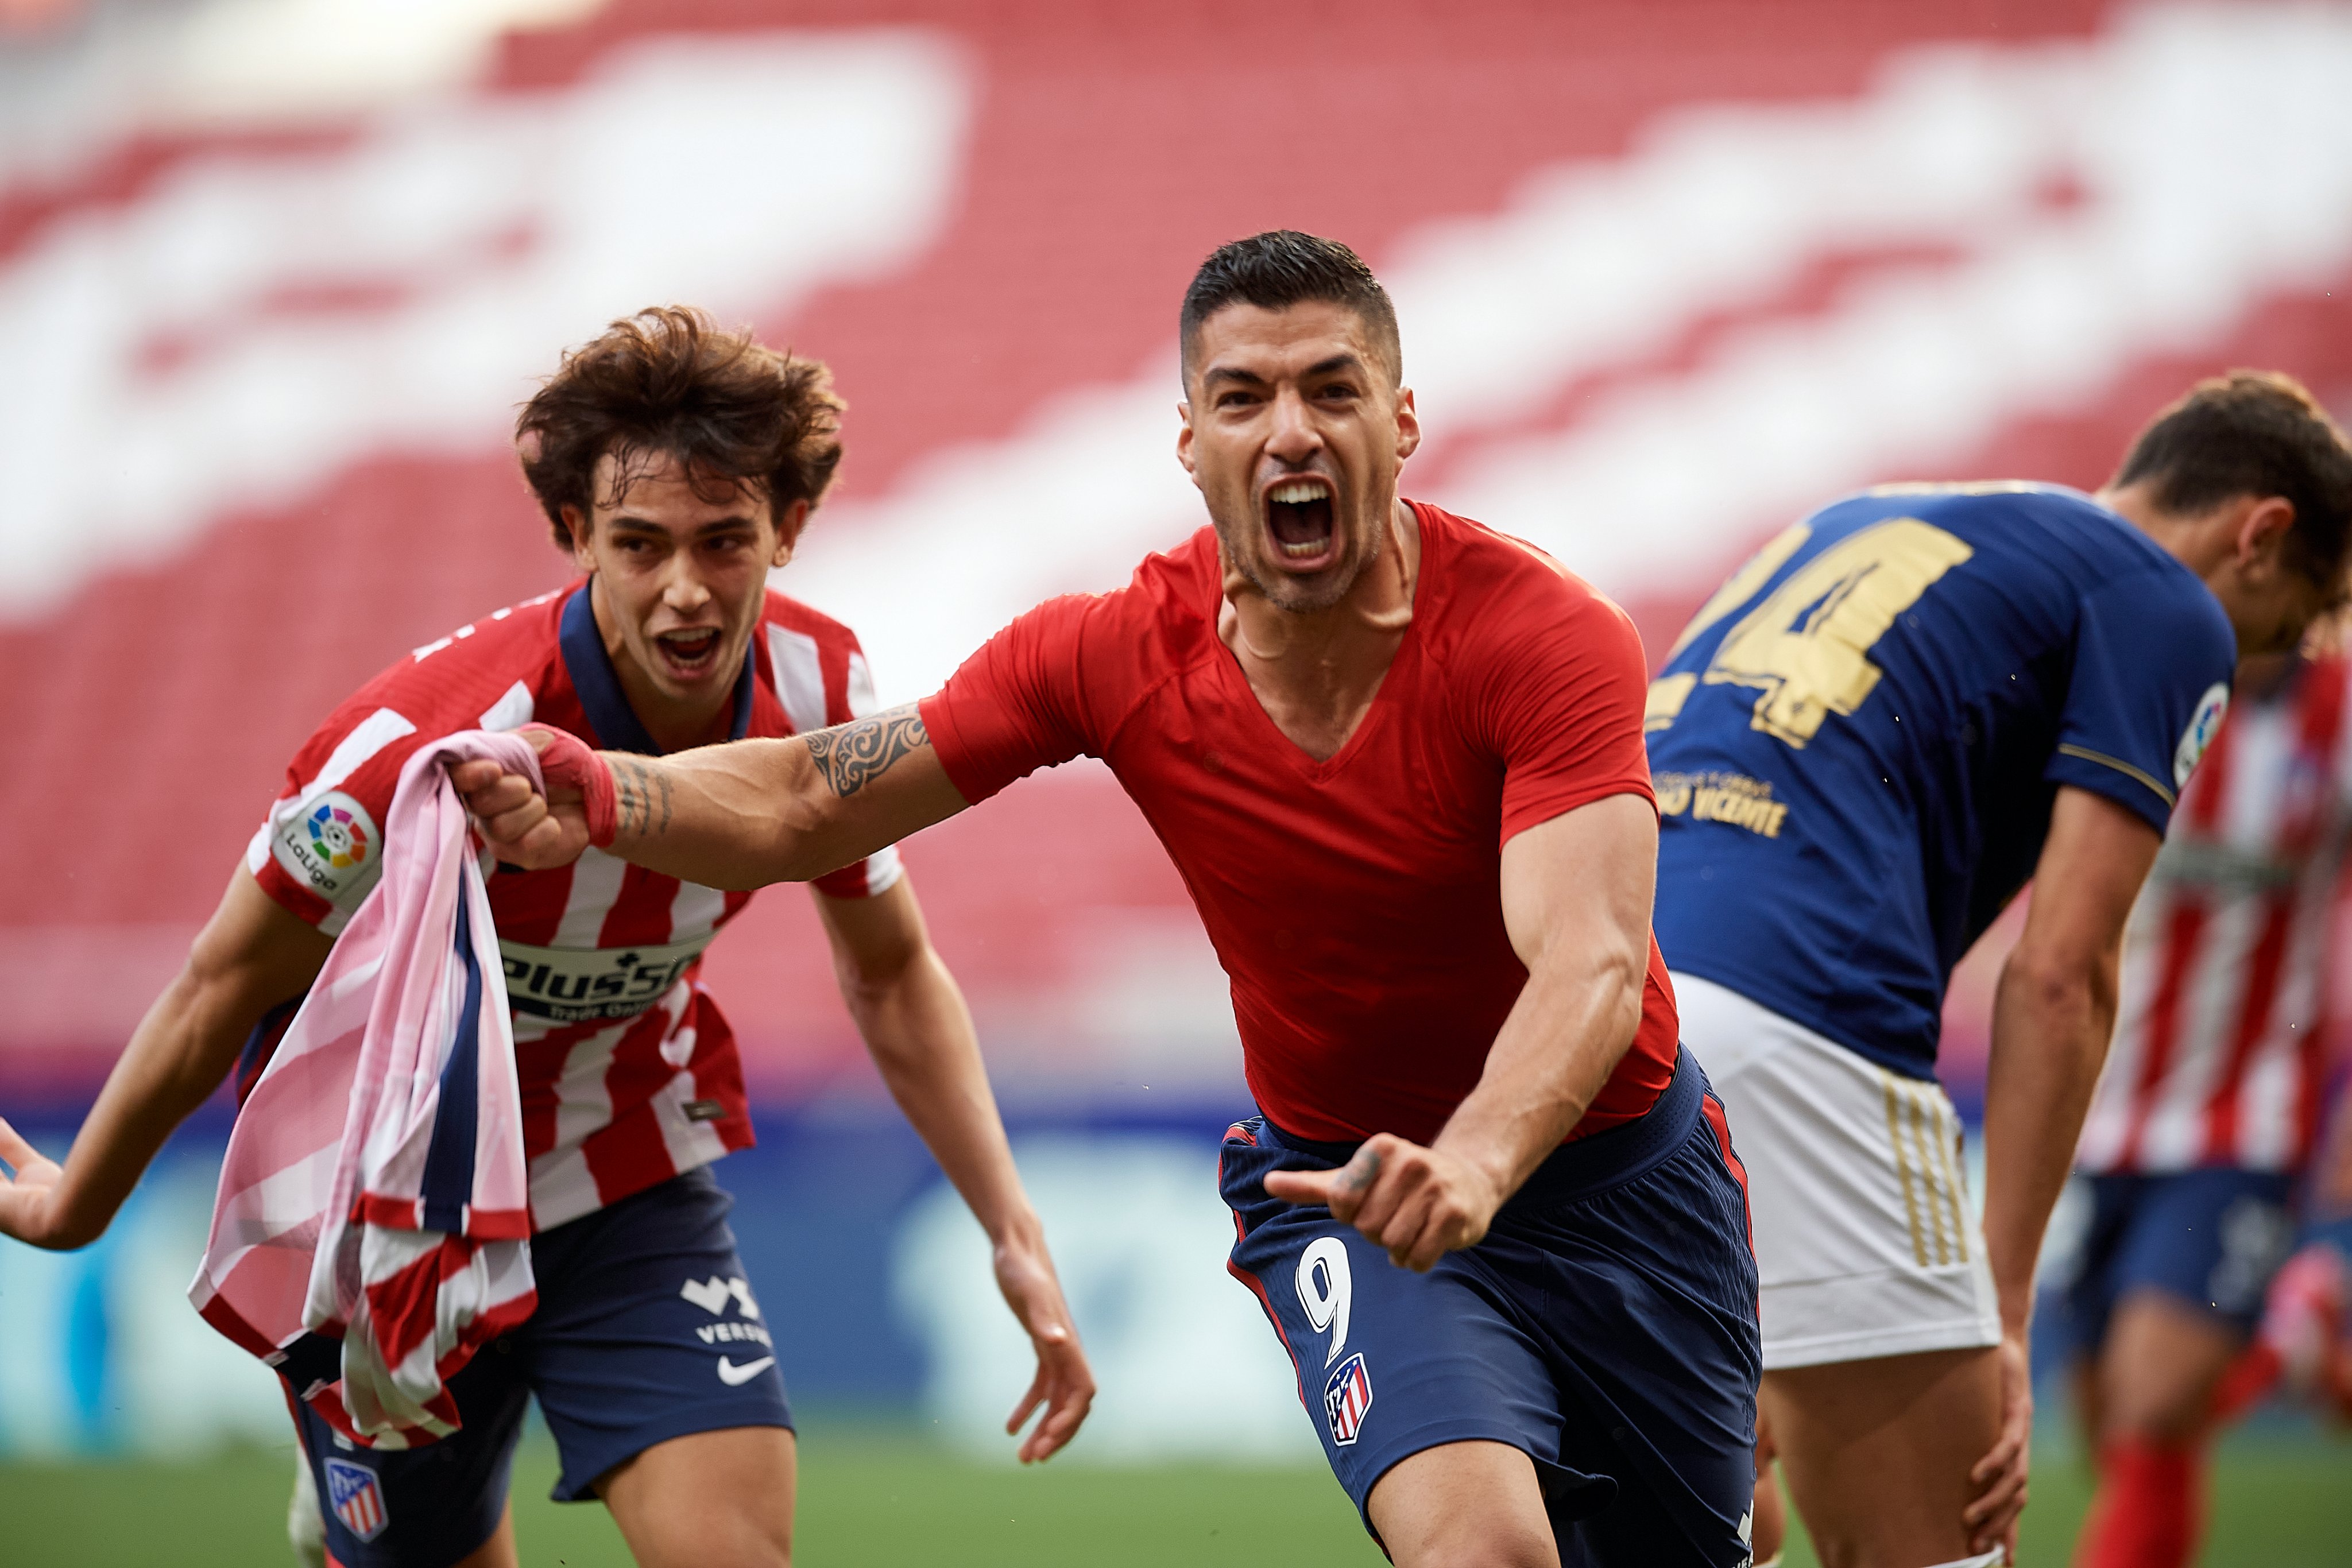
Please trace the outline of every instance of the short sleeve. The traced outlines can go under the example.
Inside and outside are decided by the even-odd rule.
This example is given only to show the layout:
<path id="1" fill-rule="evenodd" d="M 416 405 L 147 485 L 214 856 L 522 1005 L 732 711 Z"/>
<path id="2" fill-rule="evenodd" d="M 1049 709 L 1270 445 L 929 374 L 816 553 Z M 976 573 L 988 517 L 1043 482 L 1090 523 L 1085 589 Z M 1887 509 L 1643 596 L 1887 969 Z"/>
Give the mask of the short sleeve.
<path id="1" fill-rule="evenodd" d="M 1031 772 L 1097 749 L 1087 716 L 1082 665 L 1088 619 L 1102 599 L 1070 595 L 1045 602 L 1013 621 L 971 656 L 919 709 L 928 734 L 950 779 L 968 801 L 977 803 Z"/>
<path id="2" fill-rule="evenodd" d="M 2090 789 L 2134 811 L 2161 833 L 2185 785 L 2227 711 L 2236 653 L 2234 634 L 2221 609 L 2203 586 L 2184 571 L 2133 574 L 2086 595 L 2080 611 L 2073 666 L 2054 749 L 2043 777 L 2051 782 Z"/>
<path id="3" fill-rule="evenodd" d="M 383 828 L 402 768 L 414 751 L 431 737 L 398 708 L 362 697 L 342 706 L 315 732 L 289 766 L 284 788 L 247 849 L 246 867 L 273 901 L 331 936 L 338 934 L 374 885 L 381 868 Z"/>
<path id="4" fill-rule="evenodd" d="M 1496 655 L 1480 688 L 1480 727 L 1504 763 L 1501 841 L 1582 805 L 1623 793 L 1654 802 L 1642 727 L 1646 688 L 1646 664 L 1638 633 L 1619 607 L 1564 574 L 1558 592 L 1542 594 L 1538 615 L 1506 619 L 1492 628 Z"/>

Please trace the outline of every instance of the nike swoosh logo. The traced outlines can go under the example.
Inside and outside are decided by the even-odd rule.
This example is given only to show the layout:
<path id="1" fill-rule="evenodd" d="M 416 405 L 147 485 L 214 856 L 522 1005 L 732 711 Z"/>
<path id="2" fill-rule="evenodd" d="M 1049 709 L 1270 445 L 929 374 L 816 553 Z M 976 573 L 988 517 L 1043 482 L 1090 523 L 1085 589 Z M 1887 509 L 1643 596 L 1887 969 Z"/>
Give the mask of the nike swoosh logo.
<path id="1" fill-rule="evenodd" d="M 721 1381 L 731 1386 L 743 1385 L 773 1364 L 775 1357 L 769 1354 L 740 1366 L 733 1364 L 730 1358 L 724 1356 L 719 1358 L 717 1369 Z"/>

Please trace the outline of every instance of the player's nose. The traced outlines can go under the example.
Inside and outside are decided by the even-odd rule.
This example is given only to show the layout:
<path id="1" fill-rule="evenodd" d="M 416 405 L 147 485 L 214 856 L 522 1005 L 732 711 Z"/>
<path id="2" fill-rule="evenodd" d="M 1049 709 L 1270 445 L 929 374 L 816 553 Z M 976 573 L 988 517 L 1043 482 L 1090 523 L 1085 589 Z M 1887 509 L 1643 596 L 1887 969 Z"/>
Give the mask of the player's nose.
<path id="1" fill-rule="evenodd" d="M 688 558 L 688 552 L 678 552 L 668 565 L 662 589 L 662 603 L 675 611 L 688 612 L 698 610 L 711 598 L 710 591 Z"/>
<path id="2" fill-rule="evenodd" d="M 1268 454 L 1287 462 L 1296 462 L 1314 453 L 1322 444 L 1306 399 L 1294 389 L 1285 389 L 1273 400 L 1272 426 L 1266 447 Z"/>

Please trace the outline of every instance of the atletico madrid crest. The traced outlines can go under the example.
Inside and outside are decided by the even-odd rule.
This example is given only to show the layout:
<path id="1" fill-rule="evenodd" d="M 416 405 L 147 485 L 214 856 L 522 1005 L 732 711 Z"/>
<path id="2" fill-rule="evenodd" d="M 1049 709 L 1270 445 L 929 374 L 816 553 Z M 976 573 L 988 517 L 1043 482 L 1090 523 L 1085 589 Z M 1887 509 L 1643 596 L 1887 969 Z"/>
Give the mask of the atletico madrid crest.
<path id="1" fill-rule="evenodd" d="M 1356 1441 L 1374 1396 L 1363 1354 L 1357 1353 L 1341 1364 L 1328 1379 L 1322 1398 L 1334 1444 L 1343 1448 Z"/>
<path id="2" fill-rule="evenodd" d="M 337 1518 L 362 1542 L 373 1541 L 388 1525 L 388 1512 L 378 1481 L 373 1471 L 359 1464 L 331 1457 L 324 1463 L 330 1506 Z"/>

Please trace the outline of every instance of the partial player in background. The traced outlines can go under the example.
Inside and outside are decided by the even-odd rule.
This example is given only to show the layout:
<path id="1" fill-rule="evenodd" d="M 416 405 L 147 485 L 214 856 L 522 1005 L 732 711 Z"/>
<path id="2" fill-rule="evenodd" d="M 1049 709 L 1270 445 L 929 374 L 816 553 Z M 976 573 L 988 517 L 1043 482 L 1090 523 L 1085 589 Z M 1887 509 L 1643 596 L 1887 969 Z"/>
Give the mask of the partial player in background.
<path id="1" fill-rule="evenodd" d="M 390 797 L 410 754 L 451 731 L 550 725 L 619 752 L 644 754 L 824 728 L 871 707 L 871 681 L 850 630 L 767 586 L 787 562 L 840 460 L 837 400 L 823 365 L 778 354 L 680 308 L 626 319 L 566 360 L 524 409 L 517 432 L 524 475 L 583 579 L 406 653 L 338 708 L 301 750 L 182 975 L 148 1012 L 59 1169 L 0 1123 L 0 1155 L 17 1173 L 0 1184 L 0 1230 L 46 1247 L 80 1247 L 101 1233 L 165 1137 L 236 1068 L 249 1089 L 341 927 L 376 883 Z M 732 1031 L 698 980 L 701 952 L 750 898 L 591 854 L 555 871 L 501 865 L 488 883 L 513 1019 L 530 1182 L 537 1311 L 450 1379 L 463 1429 L 420 1449 L 357 1449 L 301 1402 L 292 1401 L 331 1560 L 344 1568 L 505 1568 L 515 1562 L 507 1478 L 527 1402 L 536 1397 L 560 1449 L 560 1500 L 604 1500 L 641 1564 L 779 1568 L 790 1559 L 797 1453 L 771 1331 L 745 1274 L 709 1164 L 754 1140 Z M 934 950 L 895 851 L 881 845 L 815 883 L 845 999 L 886 1082 L 992 1239 L 999 1285 L 1034 1343 L 1038 1374 L 1013 1424 L 1046 1406 L 1021 1457 L 1046 1458 L 1076 1432 L 1094 1390 L 1034 1214 L 1021 1188 L 960 992 Z"/>
<path id="2" fill-rule="evenodd" d="M 2250 1340 L 2294 1234 L 2294 1198 L 2318 1140 L 2328 1066 L 2326 1032 L 2345 851 L 2352 836 L 2352 674 L 2343 657 L 2281 654 L 2243 661 L 2232 710 L 2186 790 L 2127 931 L 2116 1033 L 2075 1155 L 2091 1208 L 2063 1314 L 2077 1359 L 2078 1411 L 2096 1458 L 2100 1485 L 2076 1551 L 2079 1568 L 2179 1568 L 2193 1557 L 2202 1530 L 2208 1456 L 2225 1375 Z"/>
<path id="3" fill-rule="evenodd" d="M 1753 1476 L 1756 1280 L 1738 1166 L 1702 1071 L 1678 1045 L 1673 998 L 1649 926 L 1657 825 L 1641 739 L 1643 658 L 1624 613 L 1537 549 L 1397 492 L 1421 432 L 1387 293 L 1346 246 L 1284 230 L 1223 246 L 1198 269 L 1179 315 L 1184 381 L 1176 452 L 1202 494 L 1212 526 L 1142 564 L 1121 590 L 1055 600 L 1014 620 L 926 701 L 801 739 L 655 760 L 550 748 L 547 800 L 490 764 L 455 774 L 505 854 L 562 865 L 593 840 L 635 864 L 743 885 L 817 875 L 1081 753 L 1103 758 L 1169 849 L 1229 976 L 1247 1075 L 1261 1112 L 1227 1131 L 1218 1168 L 1236 1231 L 1229 1265 L 1267 1312 L 1335 1473 L 1399 1568 L 1551 1568 L 1559 1563 L 1743 1568 Z"/>
<path id="4" fill-rule="evenodd" d="M 1720 1086 L 1754 1190 L 1768 1426 L 1798 1505 L 1826 1562 L 1903 1568 L 1999 1561 L 2025 1498 L 2032 1402 L 2025 1345 L 2035 1260 L 2112 1028 L 2121 934 L 2178 797 L 2224 712 L 2238 655 L 2294 649 L 2311 620 L 2341 599 L 2352 525 L 2352 448 L 2305 392 L 2283 378 L 2242 373 L 2202 385 L 2151 423 L 2099 496 L 2029 484 L 1891 486 L 1838 502 L 1783 532 L 1700 610 L 1652 685 L 1647 723 L 1662 819 L 1657 933 L 1674 972 L 1687 1042 Z M 1980 1229 L 1965 1191 L 1958 1116 L 1934 1077 L 1942 1000 L 1952 967 L 2030 876 L 2037 893 L 1997 994 L 1987 1107 L 1987 1201 Z"/>
<path id="5" fill-rule="evenodd" d="M 2273 1281 L 2256 1342 L 2233 1365 L 2216 1398 L 2218 1424 L 2226 1422 L 2257 1399 L 2274 1391 L 2311 1406 L 2337 1427 L 2352 1427 L 2352 1079 L 2347 1081 L 2337 1100 L 2333 1133 L 2306 1185 L 2302 1245 Z"/>

